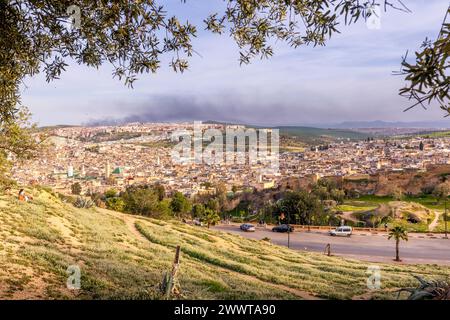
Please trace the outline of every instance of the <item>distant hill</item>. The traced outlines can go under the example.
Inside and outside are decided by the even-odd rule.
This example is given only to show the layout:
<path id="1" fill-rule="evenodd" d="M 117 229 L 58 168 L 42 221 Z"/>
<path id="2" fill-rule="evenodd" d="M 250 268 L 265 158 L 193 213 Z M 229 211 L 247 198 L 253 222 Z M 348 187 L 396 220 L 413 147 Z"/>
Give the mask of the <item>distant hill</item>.
<path id="1" fill-rule="evenodd" d="M 46 126 L 38 127 L 39 130 L 50 130 L 59 129 L 70 128 L 81 127 L 77 125 L 54 125 L 52 126 Z"/>
<path id="2" fill-rule="evenodd" d="M 379 120 L 375 121 L 348 121 L 336 124 L 331 124 L 327 127 L 334 128 L 344 128 L 348 129 L 361 128 L 417 128 L 432 129 L 430 128 L 439 129 L 450 128 L 450 121 L 446 120 L 434 121 L 424 121 L 404 122 L 399 121 L 395 122 L 382 121 Z"/>

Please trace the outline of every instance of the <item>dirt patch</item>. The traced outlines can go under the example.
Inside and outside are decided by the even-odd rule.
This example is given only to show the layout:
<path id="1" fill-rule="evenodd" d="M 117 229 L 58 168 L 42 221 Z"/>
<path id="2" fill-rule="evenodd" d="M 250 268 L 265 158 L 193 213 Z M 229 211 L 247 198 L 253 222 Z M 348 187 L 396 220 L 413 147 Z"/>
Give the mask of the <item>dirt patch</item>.
<path id="1" fill-rule="evenodd" d="M 137 219 L 131 215 L 121 213 L 114 211 L 109 210 L 100 208 L 96 208 L 98 212 L 107 214 L 112 215 L 119 218 L 124 221 L 128 229 L 135 237 L 136 238 L 142 241 L 146 242 L 148 241 L 137 229 L 135 225 L 138 219 Z"/>
<path id="2" fill-rule="evenodd" d="M 7 201 L 0 200 L 0 208 L 7 208 L 9 205 Z"/>
<path id="3" fill-rule="evenodd" d="M 432 222 L 429 224 L 428 229 L 430 232 L 434 230 L 437 226 L 439 221 L 439 217 L 443 213 L 436 210 L 434 212 L 435 216 Z"/>
<path id="4" fill-rule="evenodd" d="M 420 204 L 412 202 L 396 201 L 392 201 L 388 203 L 388 204 L 396 218 L 404 219 L 408 219 L 409 217 L 414 216 L 414 218 L 418 220 L 418 222 L 425 221 L 431 217 L 432 217 L 432 210 L 429 209 Z"/>

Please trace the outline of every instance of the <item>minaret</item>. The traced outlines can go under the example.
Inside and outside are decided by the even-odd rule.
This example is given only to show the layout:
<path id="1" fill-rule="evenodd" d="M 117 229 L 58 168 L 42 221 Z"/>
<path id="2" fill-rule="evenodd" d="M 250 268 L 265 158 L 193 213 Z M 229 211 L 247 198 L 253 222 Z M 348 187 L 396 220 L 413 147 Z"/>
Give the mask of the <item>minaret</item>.
<path id="1" fill-rule="evenodd" d="M 111 175 L 111 168 L 109 160 L 108 159 L 106 166 L 105 174 L 105 178 L 108 179 Z"/>
<path id="2" fill-rule="evenodd" d="M 74 170 L 72 165 L 70 165 L 68 166 L 67 175 L 70 179 L 71 178 L 74 176 Z"/>
<path id="3" fill-rule="evenodd" d="M 86 172 L 84 164 L 83 164 L 81 168 L 81 177 L 85 177 L 86 176 Z"/>

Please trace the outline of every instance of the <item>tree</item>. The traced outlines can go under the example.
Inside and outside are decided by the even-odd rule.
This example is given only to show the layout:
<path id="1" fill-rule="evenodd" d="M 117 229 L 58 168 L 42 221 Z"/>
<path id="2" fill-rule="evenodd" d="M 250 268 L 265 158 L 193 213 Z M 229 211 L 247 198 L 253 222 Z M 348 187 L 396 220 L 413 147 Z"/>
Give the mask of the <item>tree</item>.
<path id="1" fill-rule="evenodd" d="M 106 203 L 107 208 L 111 210 L 120 212 L 124 212 L 126 205 L 123 199 L 119 197 L 109 197 L 111 198 L 107 198 Z"/>
<path id="2" fill-rule="evenodd" d="M 107 198 L 112 198 L 117 196 L 118 195 L 118 191 L 116 189 L 112 188 L 112 189 L 107 190 L 104 195 Z"/>
<path id="3" fill-rule="evenodd" d="M 180 192 L 176 192 L 173 196 L 171 201 L 170 206 L 173 212 L 180 217 L 182 215 L 190 212 L 192 208 L 192 206 L 189 200 Z"/>
<path id="4" fill-rule="evenodd" d="M 371 223 L 372 228 L 376 228 L 379 224 L 381 220 L 381 218 L 375 214 L 372 214 L 369 218 L 369 219 Z"/>
<path id="5" fill-rule="evenodd" d="M 206 209 L 207 208 L 216 212 L 218 212 L 220 209 L 220 204 L 218 199 L 216 198 L 211 198 L 207 201 L 206 205 Z"/>
<path id="6" fill-rule="evenodd" d="M 274 212 L 277 216 L 283 213 L 286 219 L 290 216 L 290 220 L 285 221 L 289 224 L 300 222 L 300 224 L 310 225 L 313 218 L 318 222 L 322 220 L 323 210 L 323 206 L 317 197 L 305 191 L 299 191 L 297 192 L 287 192 L 284 197 L 284 198 L 277 202 Z"/>
<path id="7" fill-rule="evenodd" d="M 419 145 L 419 150 L 422 151 L 424 150 L 424 145 L 422 141 L 421 141 Z"/>
<path id="8" fill-rule="evenodd" d="M 225 184 L 221 182 L 221 183 L 216 184 L 215 188 L 216 192 L 215 193 L 215 197 L 217 200 L 219 204 L 220 209 L 222 209 L 222 210 L 226 207 L 227 203 L 227 188 Z"/>
<path id="9" fill-rule="evenodd" d="M 205 214 L 206 210 L 204 205 L 202 204 L 195 204 L 192 209 L 192 212 L 193 218 L 197 218 L 201 219 Z"/>
<path id="10" fill-rule="evenodd" d="M 16 113 L 15 121 L 1 121 L 1 107 L 2 101 L 0 101 L 0 182 L 0 186 L 5 185 L 10 185 L 13 183 L 9 176 L 12 160 L 20 161 L 30 159 L 38 154 L 39 147 L 45 139 L 45 134 L 35 137 L 31 136 L 31 131 L 35 129 L 35 126 L 31 124 L 30 119 L 31 115 L 25 107 Z M 1 90 L 1 79 L 0 81 L 0 92 Z"/>
<path id="11" fill-rule="evenodd" d="M 337 202 L 339 204 L 343 204 L 345 197 L 345 191 L 341 189 L 332 189 L 331 192 L 331 198 Z"/>
<path id="12" fill-rule="evenodd" d="M 75 195 L 80 195 L 82 191 L 82 188 L 79 182 L 75 182 L 77 183 L 72 184 L 71 189 L 72 194 Z"/>
<path id="13" fill-rule="evenodd" d="M 330 198 L 330 194 L 328 190 L 325 186 L 317 185 L 315 187 L 314 185 L 312 192 L 321 200 L 327 200 Z"/>
<path id="14" fill-rule="evenodd" d="M 216 224 L 220 221 L 220 217 L 217 212 L 214 211 L 208 208 L 207 208 L 201 221 L 205 223 L 206 223 L 208 229 L 209 229 L 211 225 L 215 225 Z"/>
<path id="15" fill-rule="evenodd" d="M 10 177 L 10 171 L 11 165 L 10 161 L 7 160 L 7 155 L 4 151 L 0 151 L 0 188 L 4 189 L 7 188 L 11 187 L 14 183 L 14 182 Z"/>
<path id="16" fill-rule="evenodd" d="M 407 81 L 407 85 L 400 90 L 400 95 L 414 102 L 406 111 L 419 105 L 426 108 L 426 105 L 432 102 L 437 102 L 447 115 L 450 115 L 450 106 L 449 102 L 450 98 L 450 83 L 448 79 L 448 69 L 450 66 L 448 59 L 449 55 L 450 37 L 450 23 L 447 21 L 450 16 L 450 5 L 445 14 L 441 29 L 436 40 L 425 39 L 420 50 L 415 52 L 415 63 L 408 63 L 408 52 L 404 57 L 401 65 L 401 69 L 397 74 L 401 75 Z"/>
<path id="17" fill-rule="evenodd" d="M 159 202 L 157 193 L 151 187 L 147 186 L 131 186 L 126 189 L 126 191 L 121 194 L 121 197 L 125 203 L 125 211 L 130 213 L 142 215 L 147 216 L 157 217 L 166 213 L 161 211 L 161 203 Z"/>
<path id="18" fill-rule="evenodd" d="M 165 198 L 166 194 L 165 189 L 163 185 L 159 183 L 156 183 L 154 186 L 154 188 L 158 196 L 159 201 L 161 201 Z"/>
<path id="19" fill-rule="evenodd" d="M 399 246 L 400 240 L 403 240 L 408 241 L 408 236 L 407 232 L 405 228 L 401 226 L 396 226 L 389 231 L 388 239 L 394 238 L 394 239 L 396 242 L 396 257 L 395 261 L 401 261 L 399 255 Z"/>
<path id="20" fill-rule="evenodd" d="M 440 201 L 444 201 L 444 213 L 445 233 L 445 238 L 448 238 L 448 234 L 447 223 L 448 219 L 447 214 L 447 201 L 450 194 L 450 184 L 449 182 L 445 182 L 436 186 L 433 192 L 433 195 Z"/>

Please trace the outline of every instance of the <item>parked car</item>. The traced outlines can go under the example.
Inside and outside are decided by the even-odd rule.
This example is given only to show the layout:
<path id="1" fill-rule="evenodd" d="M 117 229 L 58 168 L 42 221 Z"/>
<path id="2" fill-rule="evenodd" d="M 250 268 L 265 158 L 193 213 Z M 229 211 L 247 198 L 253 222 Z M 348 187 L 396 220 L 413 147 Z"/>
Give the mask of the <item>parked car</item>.
<path id="1" fill-rule="evenodd" d="M 294 227 L 285 224 L 281 224 L 283 225 L 276 226 L 272 228 L 272 231 L 275 232 L 292 232 L 294 231 Z"/>
<path id="2" fill-rule="evenodd" d="M 204 226 L 204 223 L 202 222 L 198 219 L 194 219 L 193 221 L 194 225 L 199 226 Z"/>
<path id="3" fill-rule="evenodd" d="M 345 236 L 350 237 L 352 234 L 352 227 L 346 226 L 340 226 L 333 230 L 330 230 L 329 234 L 332 236 Z"/>
<path id="4" fill-rule="evenodd" d="M 241 230 L 247 232 L 254 232 L 256 231 L 255 227 L 251 224 L 242 224 L 240 227 Z"/>

